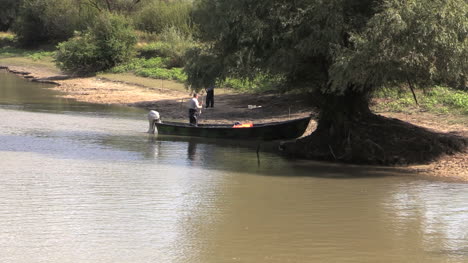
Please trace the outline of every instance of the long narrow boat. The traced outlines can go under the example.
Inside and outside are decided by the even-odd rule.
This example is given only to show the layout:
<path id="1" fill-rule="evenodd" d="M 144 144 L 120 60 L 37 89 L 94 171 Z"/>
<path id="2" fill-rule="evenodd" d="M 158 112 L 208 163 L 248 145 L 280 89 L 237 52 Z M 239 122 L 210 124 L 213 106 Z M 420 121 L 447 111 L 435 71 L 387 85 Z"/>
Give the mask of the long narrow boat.
<path id="1" fill-rule="evenodd" d="M 300 137 L 304 133 L 310 121 L 310 117 L 297 119 L 280 122 L 276 122 L 259 124 L 255 124 L 251 127 L 235 128 L 231 125 L 213 124 L 200 124 L 196 127 L 185 123 L 165 122 L 154 122 L 155 125 L 159 134 L 172 135 L 187 136 L 216 138 L 234 139 L 267 140 L 290 139 Z"/>

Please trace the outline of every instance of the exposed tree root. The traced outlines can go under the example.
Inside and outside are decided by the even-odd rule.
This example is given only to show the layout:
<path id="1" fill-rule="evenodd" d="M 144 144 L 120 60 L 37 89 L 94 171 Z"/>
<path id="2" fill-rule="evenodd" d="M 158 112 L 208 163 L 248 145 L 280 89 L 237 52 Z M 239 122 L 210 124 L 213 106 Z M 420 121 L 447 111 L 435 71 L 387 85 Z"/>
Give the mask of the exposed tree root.
<path id="1" fill-rule="evenodd" d="M 371 114 L 364 118 L 347 123 L 344 138 L 337 138 L 336 133 L 326 129 L 318 129 L 310 135 L 294 142 L 288 142 L 283 145 L 284 152 L 288 155 L 303 158 L 321 160 L 368 164 L 391 165 L 426 164 L 436 160 L 444 155 L 467 151 L 468 143 L 468 138 L 448 133 L 440 133 L 402 121 L 377 115 Z"/>

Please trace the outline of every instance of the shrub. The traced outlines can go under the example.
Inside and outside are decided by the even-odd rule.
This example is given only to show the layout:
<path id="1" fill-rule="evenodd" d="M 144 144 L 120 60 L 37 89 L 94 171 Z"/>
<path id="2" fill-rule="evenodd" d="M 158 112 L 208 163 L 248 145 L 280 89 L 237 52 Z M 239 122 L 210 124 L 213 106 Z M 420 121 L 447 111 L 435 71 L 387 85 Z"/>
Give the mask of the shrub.
<path id="1" fill-rule="evenodd" d="M 135 59 L 131 59 L 129 62 L 118 65 L 108 70 L 108 72 L 113 73 L 122 73 L 132 71 L 134 71 L 141 68 L 142 66 L 142 61 L 146 59 L 138 58 L 133 58 Z"/>
<path id="2" fill-rule="evenodd" d="M 191 30 L 190 13 L 192 9 L 192 3 L 189 1 L 177 0 L 169 2 L 161 1 L 154 1 L 144 7 L 136 14 L 134 19 L 135 27 L 140 30 L 160 34 L 166 28 L 174 27 L 185 35 L 191 35 Z"/>
<path id="3" fill-rule="evenodd" d="M 185 82 L 187 79 L 186 75 L 183 72 L 182 68 L 173 68 L 169 69 L 163 68 L 143 68 L 136 70 L 135 74 L 139 76 L 158 79 L 172 80 L 176 80 L 181 82 Z"/>
<path id="4" fill-rule="evenodd" d="M 0 31 L 5 31 L 9 30 L 14 20 L 17 16 L 17 15 L 19 8 L 20 1 L 16 0 L 3 0 L 1 1 L 2 5 L 2 8 L 0 8 Z"/>
<path id="5" fill-rule="evenodd" d="M 94 42 L 93 37 L 88 33 L 83 34 L 77 33 L 74 38 L 68 41 L 60 43 L 57 47 L 57 50 L 55 58 L 57 66 L 61 69 L 69 73 L 73 72 L 77 75 L 87 74 L 98 71 L 104 68 L 104 64 L 102 64 L 99 55 L 99 51 L 97 46 Z"/>
<path id="6" fill-rule="evenodd" d="M 194 48 L 196 44 L 192 37 L 184 34 L 174 27 L 164 29 L 162 33 L 159 35 L 160 41 L 149 43 L 151 44 L 144 45 L 138 48 L 139 55 L 146 58 L 157 57 L 163 57 L 167 59 L 165 63 L 166 63 L 167 67 L 181 67 L 186 63 L 185 56 L 188 49 Z"/>
<path id="7" fill-rule="evenodd" d="M 146 60 L 141 60 L 141 63 L 142 67 L 147 68 L 161 68 L 166 67 L 165 59 L 164 59 L 160 57 L 156 57 Z"/>
<path id="8" fill-rule="evenodd" d="M 19 13 L 12 30 L 17 34 L 19 42 L 24 45 L 29 46 L 50 41 L 60 41 L 65 40 L 72 36 L 74 31 L 79 28 L 79 10 L 74 1 L 72 0 L 23 0 Z"/>
<path id="9" fill-rule="evenodd" d="M 77 74 L 88 74 L 109 69 L 124 62 L 129 61 L 134 54 L 134 47 L 136 40 L 133 30 L 129 23 L 122 16 L 109 14 L 100 16 L 94 26 L 90 28 L 83 33 L 77 33 L 75 37 L 65 42 L 60 43 L 57 48 L 56 57 L 57 66 L 61 69 L 68 72 L 73 72 Z"/>
<path id="10" fill-rule="evenodd" d="M 0 32 L 0 47 L 14 46 L 13 45 L 15 44 L 16 38 L 14 34 L 8 33 L 4 33 Z"/>
<path id="11" fill-rule="evenodd" d="M 105 65 L 104 69 L 108 69 L 123 62 L 128 61 L 134 54 L 134 46 L 136 43 L 136 38 L 133 27 L 130 24 L 125 17 L 117 15 L 101 15 L 95 25 L 91 29 L 94 40 L 99 49 L 99 57 L 104 60 Z"/>
<path id="12" fill-rule="evenodd" d="M 159 79 L 175 80 L 182 82 L 186 81 L 186 76 L 181 68 L 167 68 L 166 59 L 160 57 L 156 57 L 151 59 L 137 58 L 132 60 L 128 63 L 123 64 L 115 67 L 109 70 L 109 72 L 114 73 L 133 72 L 135 75 L 145 77 Z"/>
<path id="13" fill-rule="evenodd" d="M 55 54 L 55 52 L 53 51 L 37 51 L 33 53 L 29 55 L 28 54 L 28 58 L 30 58 L 35 61 L 40 60 L 47 57 L 50 58 L 54 56 Z"/>
<path id="14" fill-rule="evenodd" d="M 226 88 L 232 89 L 237 91 L 246 92 L 251 92 L 255 93 L 260 92 L 265 92 L 273 90 L 282 90 L 280 89 L 283 79 L 278 76 L 274 76 L 266 74 L 259 74 L 253 79 L 226 78 L 221 84 Z"/>

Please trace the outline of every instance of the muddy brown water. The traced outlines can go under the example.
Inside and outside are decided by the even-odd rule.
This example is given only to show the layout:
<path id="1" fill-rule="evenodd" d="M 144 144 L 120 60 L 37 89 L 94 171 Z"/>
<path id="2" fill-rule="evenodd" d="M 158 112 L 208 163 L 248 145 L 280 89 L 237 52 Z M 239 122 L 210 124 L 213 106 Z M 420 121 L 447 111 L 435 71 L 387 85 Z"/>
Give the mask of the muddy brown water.
<path id="1" fill-rule="evenodd" d="M 47 85 L 29 82 L 0 70 L 0 262 L 468 262 L 468 184 L 433 180 L 390 168 L 336 165 L 316 162 L 288 160 L 271 153 L 261 152 L 258 161 L 255 146 L 248 143 L 163 136 L 156 137 L 146 134 L 147 124 L 144 111 L 134 108 L 85 104 L 59 98 L 57 93 L 47 89 Z"/>

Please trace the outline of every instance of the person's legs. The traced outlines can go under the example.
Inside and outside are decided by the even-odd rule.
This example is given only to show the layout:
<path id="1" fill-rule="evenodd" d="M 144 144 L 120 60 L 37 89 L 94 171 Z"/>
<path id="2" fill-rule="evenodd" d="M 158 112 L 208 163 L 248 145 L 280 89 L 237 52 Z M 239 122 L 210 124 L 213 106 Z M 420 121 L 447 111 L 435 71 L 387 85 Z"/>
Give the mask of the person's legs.
<path id="1" fill-rule="evenodd" d="M 211 106 L 213 109 L 214 105 L 214 91 L 211 91 Z"/>
<path id="2" fill-rule="evenodd" d="M 198 113 L 199 112 L 195 111 L 193 116 L 194 120 L 194 126 L 197 126 L 198 124 Z"/>
<path id="3" fill-rule="evenodd" d="M 214 90 L 209 90 L 211 91 L 207 91 L 206 104 L 206 108 L 211 107 L 209 106 L 214 107 Z"/>
<path id="4" fill-rule="evenodd" d="M 189 120 L 191 125 L 197 125 L 196 112 L 197 111 L 193 109 L 189 109 Z"/>
<path id="5" fill-rule="evenodd" d="M 210 92 L 208 91 L 206 96 L 205 107 L 206 108 L 208 108 L 210 104 L 210 99 L 211 101 L 210 96 Z"/>

